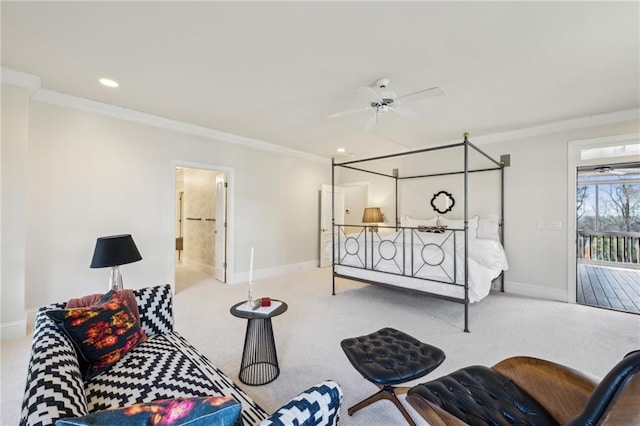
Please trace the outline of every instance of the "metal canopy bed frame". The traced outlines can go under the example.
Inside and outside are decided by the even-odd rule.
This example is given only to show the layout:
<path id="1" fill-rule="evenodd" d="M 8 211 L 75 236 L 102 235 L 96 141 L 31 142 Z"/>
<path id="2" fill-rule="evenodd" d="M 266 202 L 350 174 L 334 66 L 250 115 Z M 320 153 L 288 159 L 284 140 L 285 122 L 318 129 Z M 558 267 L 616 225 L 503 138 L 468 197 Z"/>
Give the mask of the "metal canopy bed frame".
<path id="1" fill-rule="evenodd" d="M 343 278 L 430 296 L 458 303 L 464 304 L 464 332 L 469 332 L 469 228 L 468 193 L 469 175 L 472 173 L 499 172 L 500 210 L 498 225 L 499 243 L 504 243 L 504 168 L 508 163 L 508 156 L 502 156 L 500 160 L 496 160 L 468 141 L 468 133 L 465 133 L 463 142 L 338 163 L 332 160 L 332 295 L 336 294 L 336 278 Z M 439 226 L 434 228 L 400 226 L 398 206 L 398 193 L 399 183 L 405 180 L 440 177 L 448 175 L 463 175 L 464 197 L 463 205 L 464 215 L 463 219 L 464 229 L 447 229 Z M 336 223 L 335 206 L 336 167 L 387 177 L 395 181 L 395 226 L 380 226 L 376 224 L 353 225 Z M 397 169 L 393 170 L 392 175 L 359 167 L 362 163 L 456 148 L 463 147 L 464 157 L 464 169 L 441 173 L 430 173 L 407 176 L 400 176 Z M 423 232 L 440 233 L 448 233 L 448 236 L 442 236 L 443 240 L 453 244 L 453 279 L 448 272 L 443 280 L 421 277 L 415 261 L 414 248 L 410 248 L 408 255 L 404 245 L 407 240 L 420 243 Z M 350 275 L 344 272 L 344 269 L 356 271 L 360 270 L 381 272 L 396 277 L 406 277 L 410 280 L 424 280 L 464 288 L 464 297 L 459 297 L 395 285 L 391 283 Z M 380 261 L 390 259 L 381 252 L 383 239 L 378 238 L 378 264 L 373 257 L 375 236 L 378 232 L 378 227 L 396 231 L 396 235 L 402 235 L 402 241 L 397 237 L 390 243 L 404 246 L 399 256 L 397 247 L 390 247 L 395 251 L 393 261 L 397 267 L 394 271 L 382 271 L 377 267 Z M 360 229 L 359 238 L 364 238 L 364 261 L 358 253 L 357 264 L 345 264 L 344 259 L 350 251 L 346 244 L 354 237 L 348 237 L 344 227 Z M 470 148 L 478 153 L 492 164 L 487 168 L 469 169 L 469 152 Z M 458 280 L 459 266 L 456 261 L 458 243 L 456 235 L 461 233 L 464 235 L 464 253 L 463 258 L 464 278 Z M 504 292 L 504 270 L 490 282 L 500 279 L 500 289 Z M 421 254 L 427 245 L 433 247 L 434 243 L 422 243 Z M 431 266 L 440 265 L 437 261 L 432 264 L 424 259 L 424 253 L 422 259 Z M 336 266 L 344 267 L 341 273 L 336 270 Z M 396 261 L 395 256 L 401 257 L 400 262 Z"/>

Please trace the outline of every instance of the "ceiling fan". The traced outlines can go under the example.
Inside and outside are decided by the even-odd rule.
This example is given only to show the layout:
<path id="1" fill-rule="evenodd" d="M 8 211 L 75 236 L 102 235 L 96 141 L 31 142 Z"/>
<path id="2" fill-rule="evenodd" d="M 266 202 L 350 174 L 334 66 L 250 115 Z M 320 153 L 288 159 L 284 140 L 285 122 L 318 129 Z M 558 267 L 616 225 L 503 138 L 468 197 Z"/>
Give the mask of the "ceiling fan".
<path id="1" fill-rule="evenodd" d="M 592 168 L 578 172 L 580 177 L 586 177 L 608 175 L 616 175 L 620 176 L 628 174 L 626 170 L 622 168 L 615 168 L 608 165 L 602 166 L 596 166 Z"/>
<path id="2" fill-rule="evenodd" d="M 368 106 L 364 108 L 360 108 L 336 113 L 328 115 L 327 118 L 333 118 L 355 113 L 366 111 L 372 111 L 373 115 L 369 118 L 364 127 L 364 131 L 371 130 L 379 121 L 382 115 L 388 113 L 394 113 L 398 115 L 419 119 L 426 118 L 423 114 L 404 107 L 403 103 L 431 97 L 444 95 L 444 91 L 439 86 L 421 90 L 400 96 L 393 92 L 387 89 L 390 82 L 389 78 L 383 78 L 375 81 L 376 90 L 369 86 L 359 87 L 358 91 L 368 99 Z"/>

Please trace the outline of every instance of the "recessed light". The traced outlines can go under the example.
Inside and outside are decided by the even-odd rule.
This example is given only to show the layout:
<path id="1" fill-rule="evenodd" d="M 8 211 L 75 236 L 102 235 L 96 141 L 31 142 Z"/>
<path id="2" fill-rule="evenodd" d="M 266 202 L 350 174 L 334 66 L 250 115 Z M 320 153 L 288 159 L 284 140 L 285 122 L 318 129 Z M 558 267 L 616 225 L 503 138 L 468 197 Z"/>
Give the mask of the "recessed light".
<path id="1" fill-rule="evenodd" d="M 104 78 L 100 78 L 99 81 L 102 85 L 109 87 L 114 88 L 118 87 L 120 85 L 115 81 L 110 79 Z"/>
<path id="2" fill-rule="evenodd" d="M 342 153 L 346 152 L 345 151 L 345 148 L 337 148 L 337 152 Z"/>

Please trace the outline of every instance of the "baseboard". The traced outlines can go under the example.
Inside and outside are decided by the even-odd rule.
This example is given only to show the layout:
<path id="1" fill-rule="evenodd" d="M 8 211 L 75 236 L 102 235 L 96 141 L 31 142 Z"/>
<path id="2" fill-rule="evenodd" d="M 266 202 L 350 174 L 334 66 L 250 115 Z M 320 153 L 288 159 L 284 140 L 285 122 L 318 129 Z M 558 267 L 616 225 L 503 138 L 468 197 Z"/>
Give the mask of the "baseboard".
<path id="1" fill-rule="evenodd" d="M 27 319 L 20 320 L 4 323 L 0 325 L 0 340 L 8 340 L 21 338 L 27 335 Z"/>
<path id="2" fill-rule="evenodd" d="M 568 298 L 566 289 L 558 289 L 543 287 L 542 286 L 505 280 L 505 292 L 524 296 L 556 301 L 567 302 Z"/>
<path id="3" fill-rule="evenodd" d="M 318 262 L 317 260 L 312 260 L 293 264 L 283 265 L 275 267 L 256 270 L 253 271 L 253 278 L 254 280 L 270 278 L 275 276 L 303 271 L 317 268 Z M 229 282 L 231 284 L 246 283 L 249 278 L 249 271 L 236 273 Z"/>
<path id="4" fill-rule="evenodd" d="M 187 265 L 196 269 L 202 272 L 204 272 L 213 275 L 215 274 L 215 267 L 213 266 L 196 261 L 185 258 L 184 259 L 183 257 L 182 262 L 185 266 Z"/>
<path id="5" fill-rule="evenodd" d="M 25 311 L 25 315 L 27 320 L 27 326 L 29 330 L 33 330 L 35 326 L 37 311 L 38 313 L 38 309 L 34 308 L 32 309 L 28 309 Z"/>

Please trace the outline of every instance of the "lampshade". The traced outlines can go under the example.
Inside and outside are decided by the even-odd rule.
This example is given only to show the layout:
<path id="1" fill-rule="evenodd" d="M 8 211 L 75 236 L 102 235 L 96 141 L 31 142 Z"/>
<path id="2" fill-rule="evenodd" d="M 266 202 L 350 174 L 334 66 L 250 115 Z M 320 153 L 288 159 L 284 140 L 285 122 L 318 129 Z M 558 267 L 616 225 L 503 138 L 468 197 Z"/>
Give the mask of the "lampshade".
<path id="1" fill-rule="evenodd" d="M 364 209 L 362 221 L 364 223 L 380 223 L 384 221 L 380 207 L 369 207 Z"/>
<path id="2" fill-rule="evenodd" d="M 90 268 L 94 268 L 111 267 L 135 262 L 141 260 L 142 258 L 130 234 L 107 236 L 98 238 L 96 244 Z"/>

